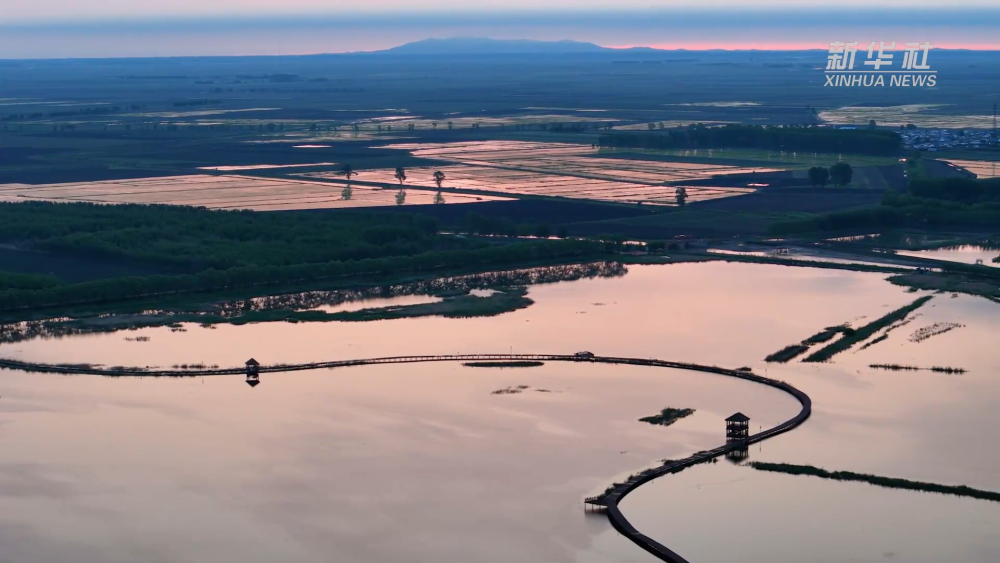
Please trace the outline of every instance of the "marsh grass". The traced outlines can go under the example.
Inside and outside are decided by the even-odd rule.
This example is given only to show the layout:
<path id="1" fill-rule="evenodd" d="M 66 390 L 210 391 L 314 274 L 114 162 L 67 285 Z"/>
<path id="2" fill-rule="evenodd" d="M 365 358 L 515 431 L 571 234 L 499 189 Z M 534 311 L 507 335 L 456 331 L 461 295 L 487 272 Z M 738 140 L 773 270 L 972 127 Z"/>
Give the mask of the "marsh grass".
<path id="1" fill-rule="evenodd" d="M 874 475 L 840 471 L 831 472 L 814 466 L 779 463 L 755 462 L 750 462 L 746 465 L 757 470 L 797 475 L 811 476 L 840 481 L 863 482 L 882 487 L 920 491 L 975 498 L 988 501 L 1000 502 L 1000 493 L 976 489 L 964 485 L 952 486 L 901 479 Z"/>
<path id="2" fill-rule="evenodd" d="M 524 385 L 519 385 L 517 386 L 511 386 L 504 388 L 492 391 L 491 394 L 494 395 L 502 395 L 519 394 L 530 388 L 530 386 Z"/>
<path id="3" fill-rule="evenodd" d="M 946 333 L 957 328 L 965 327 L 965 325 L 959 323 L 947 322 L 938 322 L 926 327 L 920 328 L 910 335 L 909 340 L 917 344 L 934 336 Z"/>
<path id="4" fill-rule="evenodd" d="M 875 369 L 880 369 L 896 371 L 929 371 L 941 373 L 958 374 L 967 373 L 966 369 L 943 366 L 934 366 L 927 368 L 916 366 L 893 364 L 870 364 L 869 367 Z"/>

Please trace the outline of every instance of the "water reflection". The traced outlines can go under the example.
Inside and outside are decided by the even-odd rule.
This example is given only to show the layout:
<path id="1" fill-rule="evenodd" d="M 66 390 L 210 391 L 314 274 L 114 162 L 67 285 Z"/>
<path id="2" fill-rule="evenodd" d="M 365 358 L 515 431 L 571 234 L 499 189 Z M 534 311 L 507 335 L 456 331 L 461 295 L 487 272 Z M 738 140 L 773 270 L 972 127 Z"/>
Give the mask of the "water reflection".
<path id="1" fill-rule="evenodd" d="M 766 428 L 798 413 L 798 404 L 776 391 L 705 374 L 645 372 L 639 368 L 549 364 L 528 370 L 487 370 L 435 364 L 361 367 L 276 376 L 255 392 L 232 393 L 244 378 L 152 379 L 62 377 L 5 372 L 0 380 L 0 464 L 38 464 L 37 475 L 55 475 L 82 494 L 56 504 L 0 495 L 0 535 L 6 514 L 16 514 L 28 529 L 0 544 L 29 560 L 45 560 L 46 547 L 82 537 L 97 551 L 88 561 L 135 561 L 120 541 L 121 530 L 129 530 L 143 549 L 178 553 L 178 559 L 206 561 L 384 561 L 389 560 L 612 561 L 646 554 L 582 512 L 581 500 L 651 463 L 717 446 L 723 437 L 722 419 L 739 411 Z M 840 354 L 827 364 L 765 364 L 764 356 L 830 325 L 866 323 L 915 299 L 879 274 L 748 264 L 707 263 L 632 267 L 628 275 L 530 287 L 533 307 L 492 318 L 421 318 L 369 323 L 266 323 L 172 332 L 168 327 L 142 329 L 143 344 L 109 334 L 1 345 L 0 354 L 30 361 L 170 365 L 183 361 L 230 366 L 254 354 L 271 363 L 438 353 L 593 351 L 603 355 L 655 357 L 732 367 L 744 366 L 804 389 L 814 400 L 813 415 L 802 427 L 767 442 L 752 458 L 1000 491 L 1000 451 L 993 447 L 998 419 L 1000 305 L 976 297 L 937 295 L 908 326 L 876 345 Z M 720 461 L 653 481 L 629 495 L 621 509 L 637 528 L 697 563 L 747 561 L 777 563 L 830 563 L 885 560 L 990 563 L 1000 560 L 1000 504 L 762 472 Z M 637 423 L 637 418 L 668 406 L 696 408 L 697 413 L 666 428 Z M 870 369 L 876 363 L 962 366 L 964 375 Z M 938 323 L 962 323 L 965 327 L 913 343 L 911 334 Z M 524 384 L 553 392 L 492 395 L 492 390 Z M 250 436 L 241 422 L 251 416 L 260 423 Z"/>

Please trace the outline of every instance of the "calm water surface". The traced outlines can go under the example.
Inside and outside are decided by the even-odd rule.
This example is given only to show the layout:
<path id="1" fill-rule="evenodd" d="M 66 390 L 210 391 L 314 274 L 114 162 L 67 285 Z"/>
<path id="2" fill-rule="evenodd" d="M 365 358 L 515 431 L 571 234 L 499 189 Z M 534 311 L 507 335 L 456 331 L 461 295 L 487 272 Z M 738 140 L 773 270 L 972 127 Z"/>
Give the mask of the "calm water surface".
<path id="1" fill-rule="evenodd" d="M 983 265 L 996 267 L 1000 265 L 991 261 L 1000 254 L 1000 249 L 991 249 L 976 245 L 962 245 L 960 246 L 946 247 L 928 250 L 913 251 L 897 250 L 895 254 L 955 262 L 974 264 L 980 259 Z"/>
<path id="2" fill-rule="evenodd" d="M 775 390 L 705 374 L 637 367 L 551 363 L 536 369 L 486 369 L 443 363 L 349 368 L 262 376 L 262 384 L 252 390 L 238 376 L 180 379 L 114 379 L 0 372 L 0 544 L 11 561 L 643 561 L 651 558 L 611 529 L 603 516 L 585 516 L 580 500 L 636 469 L 720 444 L 722 418 L 740 409 L 758 426 L 770 426 L 798 412 L 797 402 Z M 858 326 L 918 297 L 886 282 L 883 275 L 762 265 L 714 263 L 635 267 L 624 277 L 532 286 L 530 308 L 487 319 L 422 318 L 360 323 L 268 323 L 207 329 L 187 324 L 185 333 L 159 328 L 0 345 L 0 356 L 52 362 L 163 366 L 185 363 L 240 365 L 250 355 L 266 364 L 410 354 L 501 352 L 569 353 L 586 349 L 599 354 L 661 358 L 737 367 L 745 365 L 796 384 L 813 396 L 816 414 L 803 428 L 762 444 L 750 457 L 1000 490 L 1000 452 L 987 445 L 1000 418 L 993 407 L 1000 357 L 991 344 L 1000 329 L 1000 306 L 984 299 L 938 295 L 908 324 L 866 351 L 841 353 L 831 364 L 766 365 L 763 356 L 829 326 L 849 321 Z M 1000 504 L 758 472 L 723 462 L 660 479 L 628 496 L 622 510 L 641 529 L 694 561 L 756 561 L 771 563 L 861 560 L 931 561 L 956 552 L 960 561 L 997 561 L 1000 553 Z M 668 406 L 696 408 L 698 413 L 664 429 L 635 421 Z M 971 371 L 963 375 L 872 370 L 869 363 L 961 366 Z M 918 329 L 945 321 L 966 325 L 915 344 L 908 339 Z M 520 395 L 492 395 L 491 390 L 528 384 Z M 806 513 L 815 517 L 816 529 L 806 534 Z M 124 340 L 149 335 L 148 343 Z"/>

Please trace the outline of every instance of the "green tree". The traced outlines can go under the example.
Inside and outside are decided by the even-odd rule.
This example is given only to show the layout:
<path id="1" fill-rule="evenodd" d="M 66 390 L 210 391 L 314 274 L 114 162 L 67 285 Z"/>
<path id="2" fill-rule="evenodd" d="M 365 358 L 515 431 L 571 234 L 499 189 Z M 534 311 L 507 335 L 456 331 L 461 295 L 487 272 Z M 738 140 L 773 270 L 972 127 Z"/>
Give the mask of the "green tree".
<path id="1" fill-rule="evenodd" d="M 831 171 L 823 167 L 813 167 L 808 170 L 809 179 L 813 187 L 820 186 L 825 186 L 829 179 Z"/>
<path id="2" fill-rule="evenodd" d="M 452 121 L 448 121 L 447 123 L 447 127 L 449 130 L 453 129 L 453 123 Z"/>
<path id="3" fill-rule="evenodd" d="M 434 172 L 433 177 L 436 184 L 439 189 L 442 187 L 442 183 L 446 178 L 445 174 L 440 170 Z"/>
<path id="4" fill-rule="evenodd" d="M 688 195 L 685 187 L 678 187 L 675 192 L 676 201 L 679 206 L 684 206 L 688 198 Z"/>
<path id="5" fill-rule="evenodd" d="M 395 196 L 395 200 L 397 205 L 403 205 L 405 202 L 406 197 L 406 193 L 404 189 L 400 189 Z"/>
<path id="6" fill-rule="evenodd" d="M 357 174 L 353 169 L 352 165 L 349 163 L 345 163 L 341 169 L 341 173 L 346 176 L 347 180 L 350 180 L 354 174 Z"/>
<path id="7" fill-rule="evenodd" d="M 406 175 L 404 167 L 396 167 L 394 176 L 399 182 L 401 186 L 406 179 Z"/>
<path id="8" fill-rule="evenodd" d="M 852 167 L 847 162 L 840 162 L 831 166 L 829 173 L 830 178 L 837 186 L 846 186 L 852 181 L 853 173 Z"/>
<path id="9" fill-rule="evenodd" d="M 438 191 L 435 196 L 434 201 L 433 199 L 434 204 L 444 204 L 445 202 L 442 192 Z"/>
<path id="10" fill-rule="evenodd" d="M 872 119 L 871 119 L 868 124 L 869 128 L 873 129 L 877 128 L 877 125 L 876 120 Z"/>
<path id="11" fill-rule="evenodd" d="M 353 195 L 353 190 L 351 185 L 347 184 L 341 192 L 341 196 L 343 200 L 351 200 Z"/>

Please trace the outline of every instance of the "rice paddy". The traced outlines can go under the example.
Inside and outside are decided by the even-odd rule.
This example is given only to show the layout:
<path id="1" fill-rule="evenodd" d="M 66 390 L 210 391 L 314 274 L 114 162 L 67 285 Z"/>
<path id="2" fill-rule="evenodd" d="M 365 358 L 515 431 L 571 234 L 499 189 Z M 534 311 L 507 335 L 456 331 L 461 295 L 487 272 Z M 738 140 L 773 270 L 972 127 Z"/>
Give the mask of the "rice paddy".
<path id="1" fill-rule="evenodd" d="M 445 175 L 444 187 L 505 193 L 513 195 L 532 195 L 660 205 L 675 205 L 677 185 L 689 181 L 699 181 L 719 175 L 758 172 L 773 172 L 775 168 L 750 168 L 729 165 L 655 161 L 597 157 L 598 150 L 585 145 L 507 141 L 487 141 L 434 144 L 393 144 L 383 148 L 408 150 L 416 157 L 447 161 L 452 165 L 407 169 L 407 184 L 430 188 L 437 186 L 432 174 L 440 169 Z M 688 201 L 701 201 L 753 192 L 753 187 L 715 187 L 687 186 Z M 358 179 L 364 181 L 396 184 L 395 171 L 389 168 L 362 172 Z M 338 176 L 334 173 L 324 172 L 301 175 L 307 177 L 332 179 Z"/>
<path id="2" fill-rule="evenodd" d="M 69 202 L 86 202 L 112 204 L 161 204 L 199 206 L 214 209 L 287 210 L 385 206 L 396 205 L 396 191 L 356 185 L 352 186 L 350 199 L 343 199 L 343 186 L 304 180 L 273 178 L 261 178 L 233 175 L 189 175 L 168 177 L 91 182 L 38 185 L 12 184 L 0 185 L 0 201 L 16 201 L 35 200 Z M 445 204 L 470 203 L 480 201 L 493 201 L 505 199 L 483 195 L 445 194 Z M 433 204 L 435 195 L 432 191 L 413 190 L 408 192 L 404 205 Z"/>

